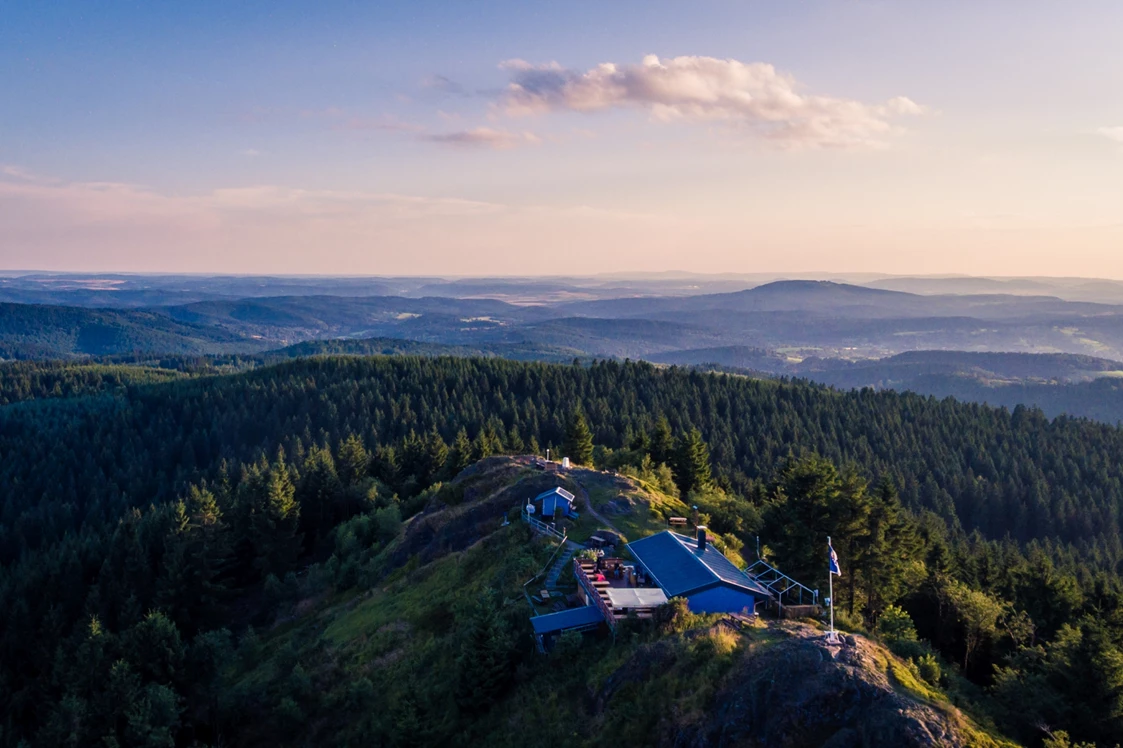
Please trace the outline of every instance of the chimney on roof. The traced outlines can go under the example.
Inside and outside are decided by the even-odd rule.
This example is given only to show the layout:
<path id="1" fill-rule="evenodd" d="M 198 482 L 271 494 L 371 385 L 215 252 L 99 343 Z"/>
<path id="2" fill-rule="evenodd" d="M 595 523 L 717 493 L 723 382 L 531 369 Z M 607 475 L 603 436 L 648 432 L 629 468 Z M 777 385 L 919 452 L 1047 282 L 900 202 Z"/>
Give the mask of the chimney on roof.
<path id="1" fill-rule="evenodd" d="M 704 526 L 697 526 L 697 548 L 700 553 L 705 551 L 707 540 L 706 534 L 707 528 Z"/>

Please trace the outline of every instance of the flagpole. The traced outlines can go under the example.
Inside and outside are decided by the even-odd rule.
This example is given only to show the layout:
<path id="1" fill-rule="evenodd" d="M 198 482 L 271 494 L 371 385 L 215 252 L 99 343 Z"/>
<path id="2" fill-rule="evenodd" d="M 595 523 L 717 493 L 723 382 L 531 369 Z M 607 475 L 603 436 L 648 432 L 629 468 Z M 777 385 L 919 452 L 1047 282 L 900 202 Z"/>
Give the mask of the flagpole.
<path id="1" fill-rule="evenodd" d="M 827 639 L 834 641 L 835 635 L 833 607 L 834 602 L 833 595 L 833 578 L 834 574 L 831 565 L 830 548 L 832 550 L 831 539 L 828 535 L 828 569 L 830 609 L 830 631 Z"/>

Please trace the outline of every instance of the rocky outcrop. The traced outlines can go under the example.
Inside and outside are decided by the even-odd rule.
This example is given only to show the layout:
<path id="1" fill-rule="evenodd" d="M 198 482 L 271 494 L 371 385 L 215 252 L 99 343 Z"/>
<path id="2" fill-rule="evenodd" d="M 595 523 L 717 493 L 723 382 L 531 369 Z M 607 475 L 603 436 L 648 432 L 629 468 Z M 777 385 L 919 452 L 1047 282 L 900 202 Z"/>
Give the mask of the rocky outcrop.
<path id="1" fill-rule="evenodd" d="M 389 571 L 404 564 L 416 555 L 421 566 L 444 555 L 466 549 L 496 529 L 511 510 L 520 507 L 527 499 L 558 485 L 568 485 L 568 480 L 556 474 L 532 471 L 522 459 L 504 457 L 495 457 L 482 460 L 464 471 L 448 486 L 448 495 L 457 501 L 452 507 L 436 499 L 423 512 L 411 519 L 405 527 L 401 541 L 391 549 L 384 571 Z"/>
<path id="2" fill-rule="evenodd" d="M 703 718 L 684 724 L 666 725 L 661 744 L 678 748 L 738 747 L 833 748 L 960 746 L 979 745 L 978 732 L 966 729 L 966 719 L 950 706 L 927 701 L 898 684 L 889 665 L 891 655 L 880 646 L 860 637 L 847 637 L 841 645 L 828 645 L 822 632 L 808 624 L 771 623 L 766 638 L 745 648 L 745 653 L 724 678 Z M 594 699 L 597 712 L 603 710 L 627 681 L 648 677 L 652 670 L 666 667 L 673 650 L 666 641 L 647 646 L 609 678 Z"/>

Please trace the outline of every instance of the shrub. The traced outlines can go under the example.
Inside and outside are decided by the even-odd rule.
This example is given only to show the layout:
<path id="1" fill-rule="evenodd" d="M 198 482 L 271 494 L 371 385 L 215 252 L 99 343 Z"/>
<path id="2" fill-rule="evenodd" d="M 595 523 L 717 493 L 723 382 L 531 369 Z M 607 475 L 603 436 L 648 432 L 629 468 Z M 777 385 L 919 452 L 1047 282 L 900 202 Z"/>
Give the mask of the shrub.
<path id="1" fill-rule="evenodd" d="M 576 657 L 581 650 L 584 643 L 584 638 L 581 633 L 573 630 L 569 630 L 562 633 L 558 638 L 552 650 L 552 654 L 560 659 L 567 660 Z"/>
<path id="2" fill-rule="evenodd" d="M 687 600 L 682 597 L 673 597 L 666 603 L 655 609 L 653 619 L 660 633 L 664 635 L 684 631 L 692 626 L 696 617 L 690 612 Z"/>
<path id="3" fill-rule="evenodd" d="M 891 643 L 902 641 L 917 641 L 917 634 L 914 624 L 908 613 L 898 606 L 889 605 L 884 612 L 878 622 L 877 631 L 885 640 Z"/>
<path id="4" fill-rule="evenodd" d="M 923 680 L 932 685 L 938 685 L 941 678 L 942 673 L 940 665 L 934 654 L 928 653 L 920 656 L 915 662 L 917 667 L 918 673 Z"/>

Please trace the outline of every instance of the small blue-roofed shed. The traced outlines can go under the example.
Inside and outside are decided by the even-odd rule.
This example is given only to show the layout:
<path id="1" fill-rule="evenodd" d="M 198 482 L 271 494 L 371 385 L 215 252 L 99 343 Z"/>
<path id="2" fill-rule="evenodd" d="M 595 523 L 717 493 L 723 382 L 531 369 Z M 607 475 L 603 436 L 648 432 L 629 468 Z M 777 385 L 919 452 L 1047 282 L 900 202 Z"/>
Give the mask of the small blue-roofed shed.
<path id="1" fill-rule="evenodd" d="M 669 531 L 664 531 L 627 544 L 627 548 L 643 569 L 668 597 L 685 597 L 691 610 L 696 613 L 716 613 L 755 612 L 756 603 L 772 597 L 771 593 L 762 585 L 740 569 L 706 539 L 705 528 L 699 528 L 698 537 L 693 538 Z"/>
<path id="2" fill-rule="evenodd" d="M 532 502 L 536 505 L 540 505 L 540 513 L 542 517 L 550 518 L 557 517 L 566 517 L 577 518 L 578 514 L 574 509 L 575 497 L 572 493 L 560 487 L 556 487 L 538 495 Z"/>
<path id="3" fill-rule="evenodd" d="M 584 629 L 593 628 L 604 622 L 603 614 L 597 607 L 591 605 L 570 609 L 555 613 L 532 617 L 530 620 L 535 634 L 541 635 L 574 629 Z"/>
<path id="4" fill-rule="evenodd" d="M 551 649 L 556 638 L 564 631 L 574 631 L 583 632 L 595 630 L 605 623 L 604 615 L 599 608 L 593 605 L 589 605 L 544 615 L 535 616 L 530 619 L 536 641 L 540 651 L 545 652 Z"/>

